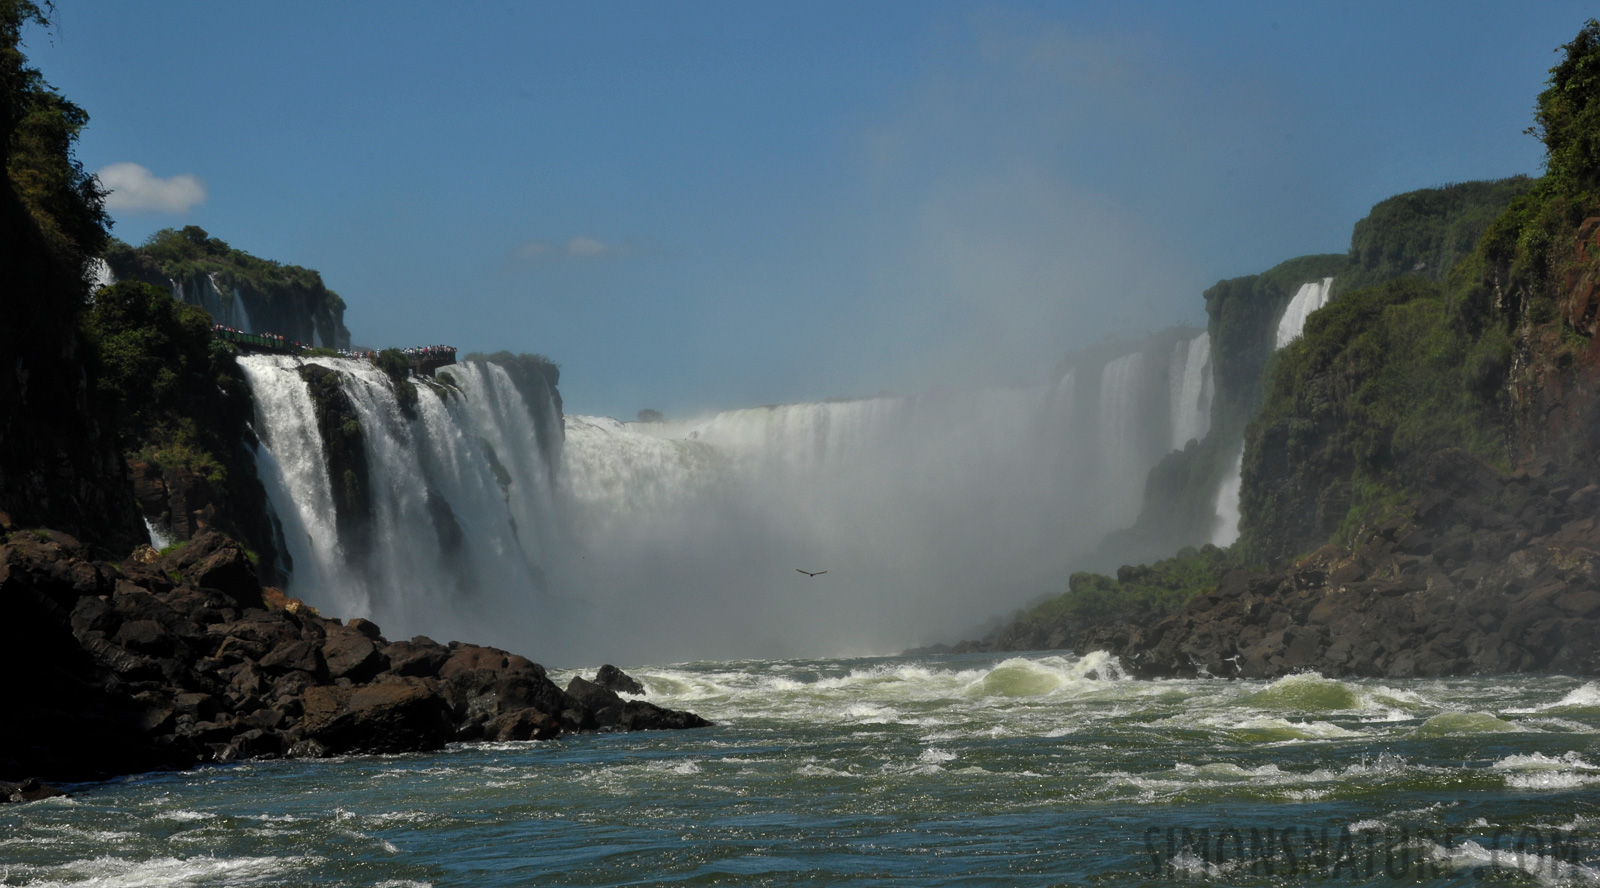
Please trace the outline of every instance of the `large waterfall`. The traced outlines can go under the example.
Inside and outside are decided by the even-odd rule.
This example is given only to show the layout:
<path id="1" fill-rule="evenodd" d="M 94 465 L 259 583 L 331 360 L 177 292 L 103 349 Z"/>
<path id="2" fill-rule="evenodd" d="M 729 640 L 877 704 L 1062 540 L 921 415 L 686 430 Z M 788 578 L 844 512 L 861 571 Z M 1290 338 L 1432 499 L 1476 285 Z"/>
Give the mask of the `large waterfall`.
<path id="1" fill-rule="evenodd" d="M 1206 433 L 1212 392 L 1208 337 L 1165 337 L 1095 361 L 1074 363 L 1050 384 L 731 410 L 688 421 L 623 423 L 609 418 L 567 415 L 562 448 L 540 450 L 534 415 L 552 415 L 552 404 L 529 405 L 503 368 L 472 362 L 448 368 L 448 383 L 421 383 L 414 418 L 407 418 L 390 379 L 364 361 L 254 356 L 240 359 L 257 399 L 258 467 L 292 564 L 288 590 L 333 615 L 369 615 L 392 636 L 474 637 L 560 662 L 880 652 L 970 628 L 977 620 L 1063 586 L 1065 565 L 1137 514 L 1146 473 L 1167 451 Z M 370 515 L 360 536 L 336 516 L 336 484 L 317 424 L 317 408 L 300 368 L 307 363 L 334 370 L 361 427 Z M 811 580 L 796 569 L 829 572 Z"/>

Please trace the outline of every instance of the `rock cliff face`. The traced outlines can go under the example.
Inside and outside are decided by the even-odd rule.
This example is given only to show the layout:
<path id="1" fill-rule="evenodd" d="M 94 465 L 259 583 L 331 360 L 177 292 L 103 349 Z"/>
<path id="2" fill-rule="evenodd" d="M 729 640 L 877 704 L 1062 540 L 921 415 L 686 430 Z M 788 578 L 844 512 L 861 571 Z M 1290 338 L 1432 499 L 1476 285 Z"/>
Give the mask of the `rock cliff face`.
<path id="1" fill-rule="evenodd" d="M 74 538 L 52 531 L 15 532 L 0 548 L 0 611 L 7 626 L 28 628 L 0 650 L 0 667 L 13 677 L 0 693 L 0 780 L 30 777 L 59 780 L 91 779 L 146 769 L 243 758 L 432 750 L 452 741 L 545 739 L 577 731 L 699 727 L 708 723 L 692 714 L 666 710 L 577 679 L 567 692 L 550 681 L 541 665 L 502 650 L 420 637 L 391 643 L 370 621 L 330 619 L 258 582 L 240 547 L 212 532 L 162 557 L 146 547 L 119 565 L 95 560 Z"/>
<path id="2" fill-rule="evenodd" d="M 345 302 L 326 287 L 317 271 L 262 259 L 233 248 L 198 227 L 188 226 L 180 230 L 167 229 L 156 233 L 139 248 L 114 240 L 104 258 L 116 280 L 136 280 L 170 290 L 175 298 L 205 309 L 217 322 L 250 332 L 273 332 L 312 347 L 349 348 L 350 334 L 344 323 Z"/>
<path id="3" fill-rule="evenodd" d="M 1137 675 L 1270 678 L 1305 670 L 1332 676 L 1414 676 L 1541 671 L 1586 675 L 1600 672 L 1600 487 L 1545 460 L 1507 475 L 1459 450 L 1436 453 L 1426 470 L 1429 491 L 1352 548 L 1330 545 L 1272 572 L 1235 571 L 1185 609 L 1153 625 L 1103 627 L 1086 632 L 1078 648 L 1111 650 Z"/>

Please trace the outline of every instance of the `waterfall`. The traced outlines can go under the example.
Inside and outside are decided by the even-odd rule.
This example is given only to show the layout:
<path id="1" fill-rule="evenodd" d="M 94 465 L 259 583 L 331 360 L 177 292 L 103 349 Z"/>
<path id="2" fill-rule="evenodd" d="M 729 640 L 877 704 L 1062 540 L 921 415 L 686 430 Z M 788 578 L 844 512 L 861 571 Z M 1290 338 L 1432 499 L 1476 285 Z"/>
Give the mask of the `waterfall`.
<path id="1" fill-rule="evenodd" d="M 1328 303 L 1333 277 L 1326 277 L 1319 281 L 1305 283 L 1298 290 L 1286 308 L 1277 326 L 1274 349 L 1281 349 L 1299 337 L 1309 316 Z"/>
<path id="2" fill-rule="evenodd" d="M 100 258 L 96 258 L 90 261 L 86 270 L 86 278 L 89 284 L 91 295 L 103 287 L 113 285 L 116 281 L 115 277 L 106 261 Z"/>
<path id="3" fill-rule="evenodd" d="M 1144 476 L 1180 434 L 1202 434 L 1210 395 L 1209 341 L 1203 335 L 1073 364 L 1049 384 L 735 409 L 672 421 L 631 423 L 567 414 L 563 441 L 547 455 L 538 447 L 540 417 L 555 416 L 554 403 L 528 404 L 505 371 L 494 364 L 462 363 L 415 382 L 418 399 L 409 416 L 392 381 L 367 361 L 258 355 L 239 359 L 256 398 L 256 464 L 291 563 L 286 590 L 333 615 L 370 617 L 393 638 L 414 634 L 481 639 L 562 662 L 604 657 L 655 660 L 679 657 L 881 652 L 921 640 L 907 635 L 906 614 L 917 613 L 917 631 L 960 632 L 994 608 L 1014 607 L 1065 581 L 1063 566 L 1136 515 Z M 360 429 L 369 516 L 336 515 L 354 481 L 331 475 L 305 365 L 330 369 Z M 828 570 L 827 579 L 796 586 L 797 568 Z"/>
<path id="4" fill-rule="evenodd" d="M 1300 287 L 1286 308 L 1276 329 L 1274 350 L 1281 349 L 1301 336 L 1308 316 L 1328 303 L 1334 277 L 1325 277 L 1319 281 L 1307 282 Z M 1216 528 L 1211 542 L 1220 546 L 1231 545 L 1239 537 L 1240 501 L 1244 449 L 1241 443 L 1238 457 L 1219 488 L 1216 511 Z"/>
<path id="5" fill-rule="evenodd" d="M 259 444 L 255 461 L 292 558 L 291 593 L 341 616 L 369 616 L 397 637 L 418 632 L 492 635 L 525 647 L 541 625 L 532 616 L 544 591 L 540 530 L 550 525 L 548 474 L 536 445 L 530 412 L 504 370 L 471 366 L 452 368 L 453 386 L 420 385 L 414 419 L 406 417 L 390 380 L 368 361 L 248 355 L 239 359 L 256 397 Z M 310 390 L 297 370 L 306 363 L 334 370 L 361 426 L 367 467 L 367 495 L 371 513 L 367 551 L 358 553 L 340 533 L 330 475 Z M 519 627 L 515 637 L 504 635 L 506 622 Z"/>
<path id="6" fill-rule="evenodd" d="M 1203 332 L 1192 339 L 1179 341 L 1173 350 L 1169 373 L 1171 378 L 1169 383 L 1171 424 L 1170 449 L 1182 450 L 1190 440 L 1203 439 L 1209 431 L 1211 402 L 1213 397 L 1209 333 Z"/>
<path id="7" fill-rule="evenodd" d="M 1142 383 L 1145 355 L 1141 352 L 1133 352 L 1110 361 L 1102 371 L 1099 402 L 1098 432 L 1100 437 L 1101 464 L 1110 474 L 1120 476 L 1134 455 L 1138 431 L 1137 422 L 1138 390 Z"/>
<path id="8" fill-rule="evenodd" d="M 1242 463 L 1245 449 L 1241 445 L 1237 456 L 1219 488 L 1215 509 L 1217 517 L 1211 543 L 1220 547 L 1231 546 L 1239 537 L 1240 511 L 1240 499 L 1242 484 Z"/>

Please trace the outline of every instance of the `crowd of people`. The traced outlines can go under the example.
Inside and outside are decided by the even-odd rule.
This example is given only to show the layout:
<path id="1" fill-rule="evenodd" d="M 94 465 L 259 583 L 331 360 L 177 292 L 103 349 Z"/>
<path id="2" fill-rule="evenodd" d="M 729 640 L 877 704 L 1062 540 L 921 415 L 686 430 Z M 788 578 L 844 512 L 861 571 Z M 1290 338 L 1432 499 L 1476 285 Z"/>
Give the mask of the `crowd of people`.
<path id="1" fill-rule="evenodd" d="M 304 352 L 313 348 L 275 333 L 251 333 L 220 324 L 214 324 L 214 334 L 221 338 L 252 345 L 297 353 Z M 457 350 L 454 346 L 428 345 L 400 349 L 408 358 L 454 362 Z M 342 358 L 376 360 L 379 352 L 371 350 L 355 350 L 342 348 L 333 350 Z"/>
<path id="2" fill-rule="evenodd" d="M 424 359 L 447 359 L 454 362 L 456 348 L 451 346 L 433 345 L 402 349 L 408 357 L 418 357 Z"/>

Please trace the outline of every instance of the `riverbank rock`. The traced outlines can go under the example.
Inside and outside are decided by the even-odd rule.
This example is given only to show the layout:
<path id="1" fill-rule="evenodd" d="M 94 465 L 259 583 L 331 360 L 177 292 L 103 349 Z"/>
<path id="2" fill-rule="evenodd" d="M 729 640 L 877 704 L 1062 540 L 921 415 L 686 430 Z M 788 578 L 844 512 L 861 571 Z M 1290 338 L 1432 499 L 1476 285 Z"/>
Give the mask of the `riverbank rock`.
<path id="1" fill-rule="evenodd" d="M 626 693 L 636 695 L 641 695 L 645 693 L 645 687 L 638 681 L 610 663 L 601 666 L 596 675 L 595 684 L 617 693 Z"/>
<path id="2" fill-rule="evenodd" d="M 1121 625 L 1088 630 L 1078 642 L 1079 651 L 1102 649 L 1115 654 L 1134 675 L 1144 677 L 1197 676 L 1272 678 L 1305 670 L 1332 676 L 1404 677 L 1531 672 L 1600 675 L 1600 488 L 1562 476 L 1549 461 L 1536 462 L 1506 476 L 1457 449 L 1434 454 L 1427 467 L 1429 492 L 1401 514 L 1371 531 L 1353 549 L 1330 545 L 1268 573 L 1236 571 L 1223 576 L 1216 589 L 1153 625 Z"/>
<path id="3" fill-rule="evenodd" d="M 573 696 L 552 683 L 542 666 L 508 651 L 457 642 L 442 644 L 422 636 L 390 643 L 370 620 L 333 620 L 274 589 L 262 589 L 241 546 L 211 532 L 152 560 L 146 551 L 119 564 L 97 561 L 72 537 L 49 531 L 14 531 L 0 538 L 0 624 L 10 629 L 0 648 L 0 779 L 93 780 L 124 773 L 248 758 L 426 751 L 457 741 L 543 740 L 580 731 L 698 727 L 708 723 L 696 716 L 621 698 L 593 684 L 602 695 Z M 0 784 L 0 796 L 33 793 Z"/>

